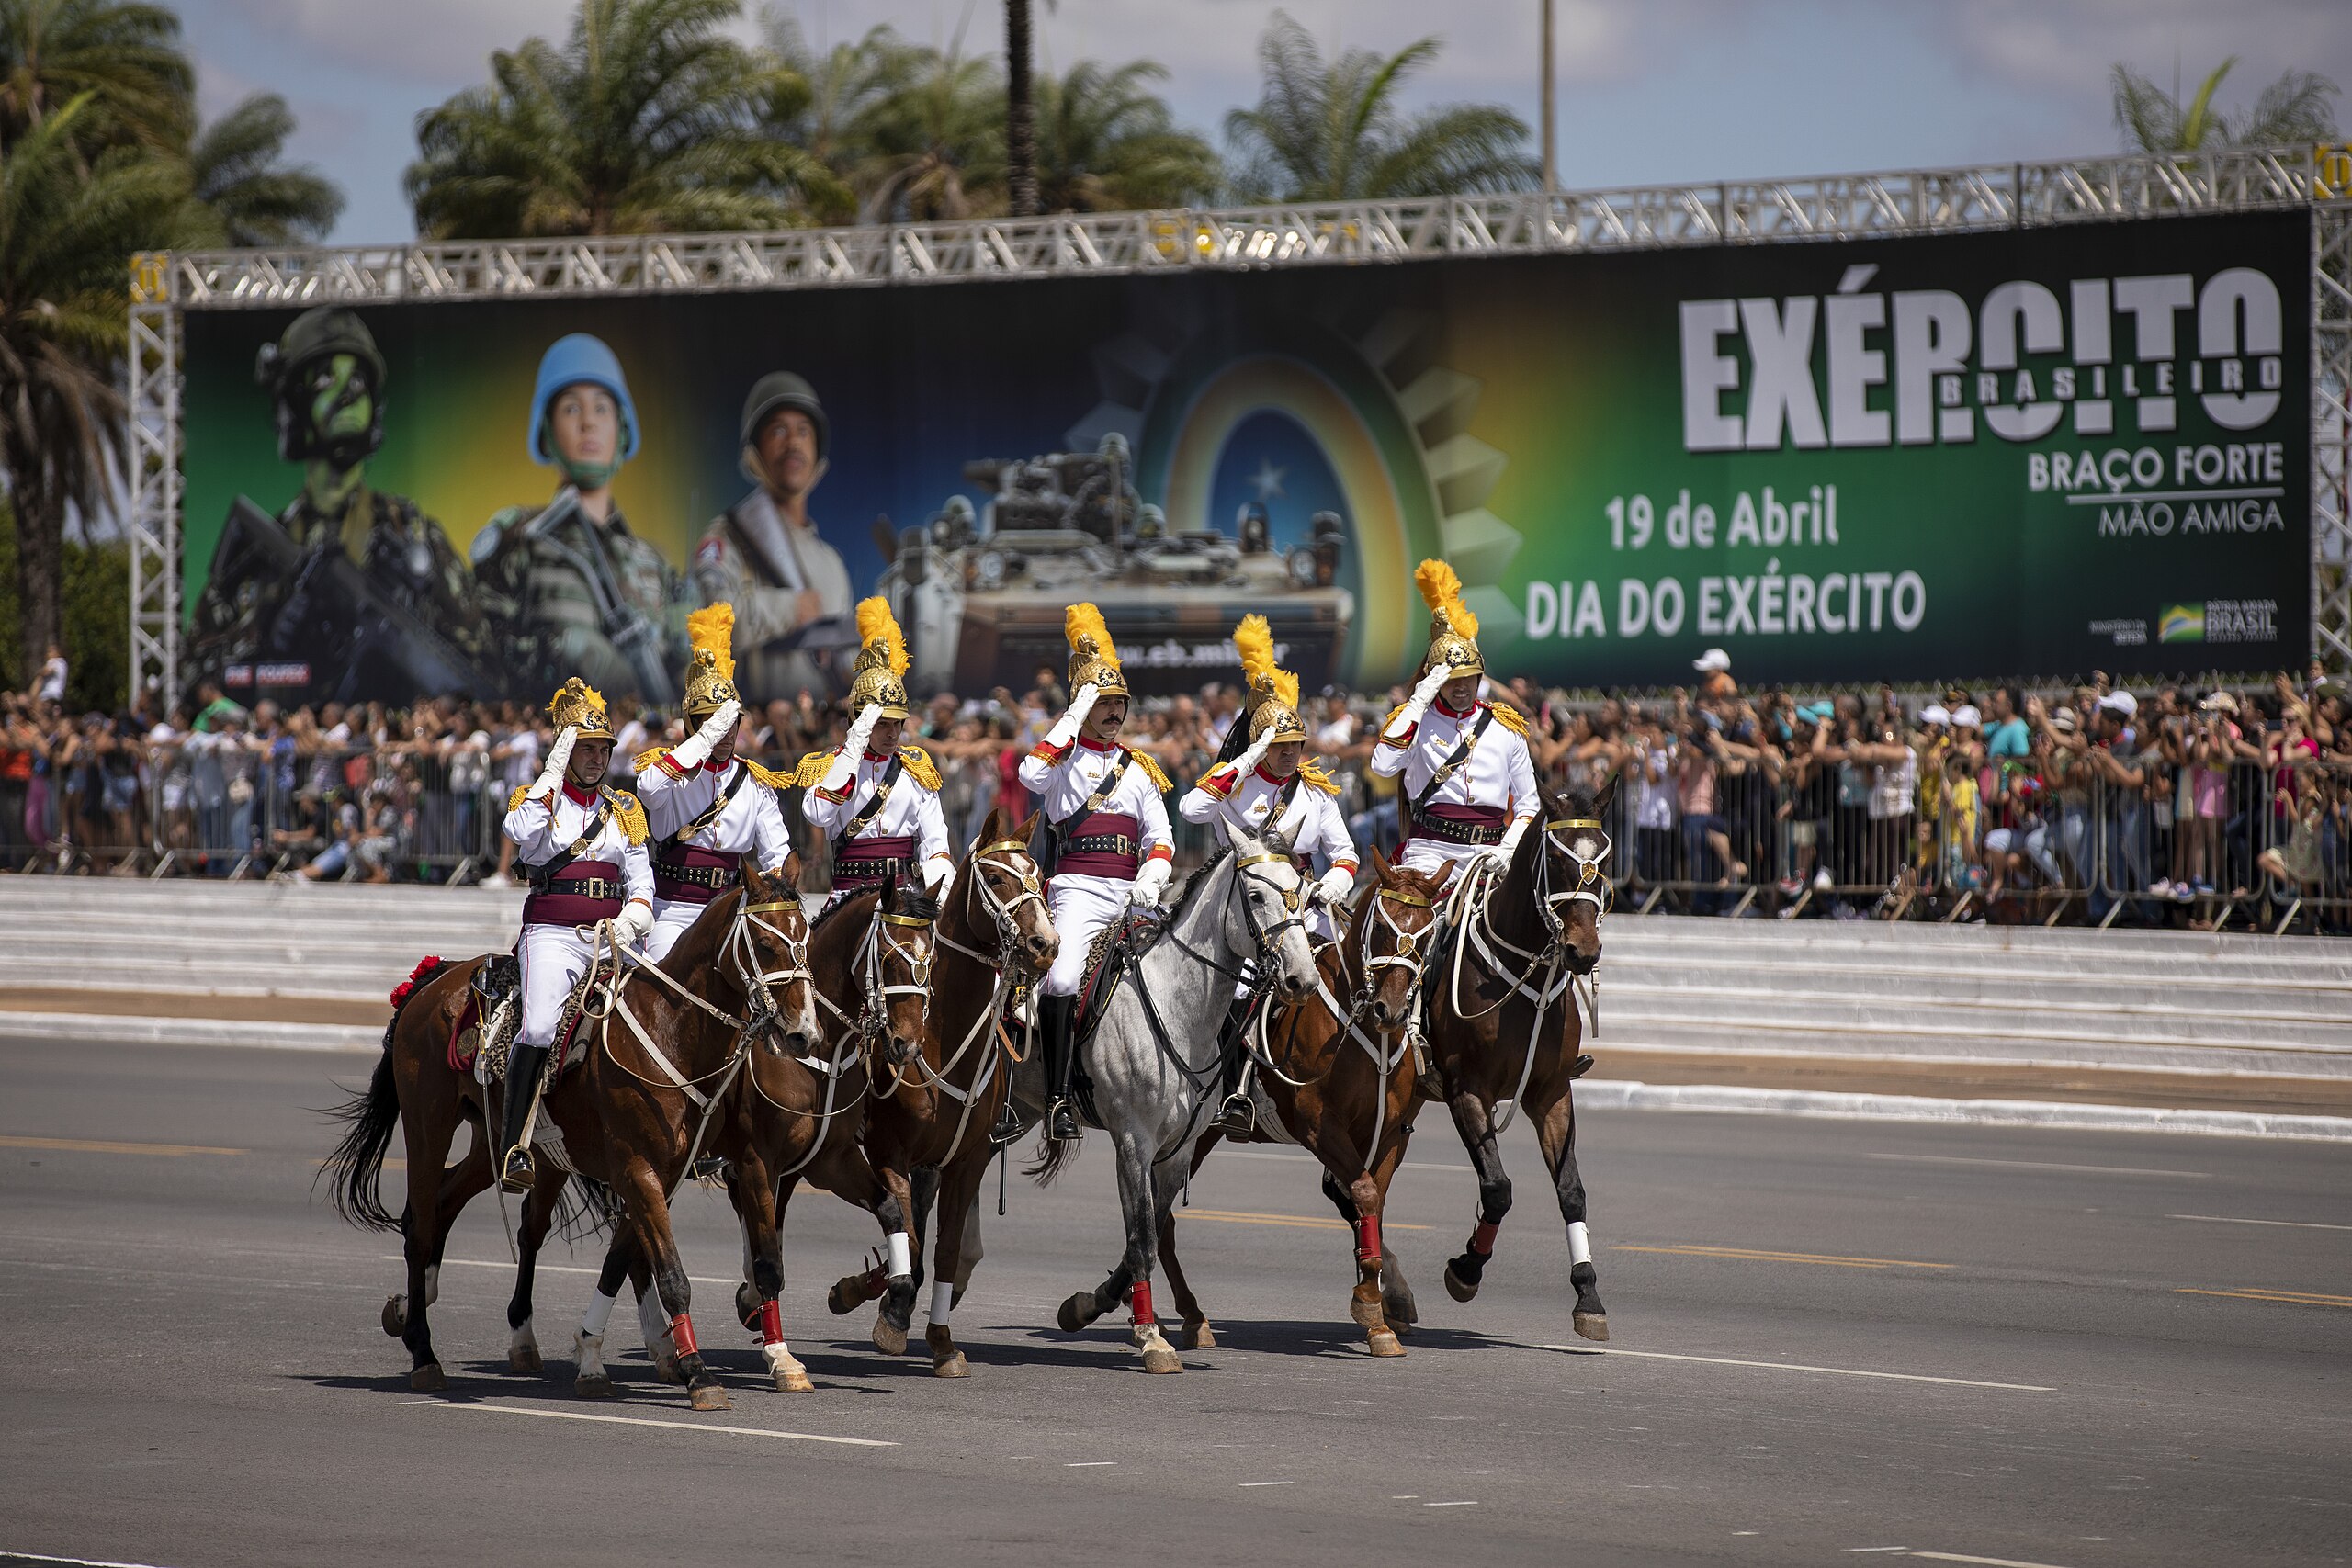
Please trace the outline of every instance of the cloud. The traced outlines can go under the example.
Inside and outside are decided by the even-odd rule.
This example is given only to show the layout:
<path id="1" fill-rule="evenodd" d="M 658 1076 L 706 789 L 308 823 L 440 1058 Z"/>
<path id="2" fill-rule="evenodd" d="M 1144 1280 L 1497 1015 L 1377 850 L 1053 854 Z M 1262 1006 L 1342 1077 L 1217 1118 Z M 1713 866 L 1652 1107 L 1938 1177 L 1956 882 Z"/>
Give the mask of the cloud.
<path id="1" fill-rule="evenodd" d="M 488 54 L 494 50 L 513 47 L 533 34 L 559 38 L 565 34 L 576 6 L 572 0 L 393 0 L 390 3 L 356 3 L 352 0 L 229 0 L 228 6 L 256 32 L 295 41 L 315 57 L 340 65 L 440 85 L 469 82 L 485 77 Z"/>
<path id="2" fill-rule="evenodd" d="M 2022 86 L 2079 89 L 2103 82 L 2118 60 L 2158 80 L 2169 80 L 2177 61 L 2186 91 L 2191 91 L 2220 61 L 2235 54 L 2243 61 L 2222 93 L 2249 92 L 2284 70 L 2316 70 L 2343 81 L 2352 63 L 2352 32 L 2342 0 L 2245 0 L 2219 6 L 2207 0 L 1972 0 L 1934 8 L 1935 25 L 1947 43 L 1963 59 L 2000 80 Z"/>

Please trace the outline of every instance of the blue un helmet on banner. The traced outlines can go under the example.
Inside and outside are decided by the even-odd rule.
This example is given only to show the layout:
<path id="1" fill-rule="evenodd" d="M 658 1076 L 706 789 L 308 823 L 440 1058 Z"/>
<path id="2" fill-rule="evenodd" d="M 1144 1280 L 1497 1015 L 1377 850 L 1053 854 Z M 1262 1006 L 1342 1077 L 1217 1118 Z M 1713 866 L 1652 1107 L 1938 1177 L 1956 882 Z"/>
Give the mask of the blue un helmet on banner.
<path id="1" fill-rule="evenodd" d="M 615 399 L 622 421 L 618 458 L 623 463 L 635 457 L 639 446 L 639 425 L 619 362 L 607 344 L 592 334 L 575 333 L 558 339 L 544 354 L 538 370 L 526 443 L 531 460 L 541 465 L 560 465 L 561 459 L 548 440 L 549 410 L 556 397 L 567 388 L 586 384 L 601 388 Z"/>

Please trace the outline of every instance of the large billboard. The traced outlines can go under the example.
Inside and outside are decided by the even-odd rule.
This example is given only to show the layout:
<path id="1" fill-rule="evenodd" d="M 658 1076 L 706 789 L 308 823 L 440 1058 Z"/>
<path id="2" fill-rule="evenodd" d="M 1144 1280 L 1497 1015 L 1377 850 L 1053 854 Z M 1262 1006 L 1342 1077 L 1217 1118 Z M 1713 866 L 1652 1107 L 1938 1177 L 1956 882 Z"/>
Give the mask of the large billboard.
<path id="1" fill-rule="evenodd" d="M 684 611 L 718 595 L 737 601 L 739 659 L 758 698 L 845 683 L 844 615 L 855 596 L 888 592 L 913 635 L 918 689 L 1021 689 L 1060 655 L 1061 608 L 1079 597 L 1101 604 L 1143 690 L 1180 690 L 1238 672 L 1224 635 L 1242 612 L 1262 609 L 1308 684 L 1379 685 L 1409 674 L 1426 621 L 1410 585 L 1416 559 L 1444 553 L 1470 585 L 1491 668 L 1566 685 L 1674 683 L 1713 646 L 1749 681 L 1849 681 L 2257 668 L 2298 661 L 2309 644 L 2310 216 L 2301 210 L 1883 240 L 763 293 L 363 305 L 347 314 L 199 310 L 186 320 L 185 678 L 277 695 L 396 695 L 427 685 L 537 694 L 565 672 L 658 697 L 682 659 Z"/>

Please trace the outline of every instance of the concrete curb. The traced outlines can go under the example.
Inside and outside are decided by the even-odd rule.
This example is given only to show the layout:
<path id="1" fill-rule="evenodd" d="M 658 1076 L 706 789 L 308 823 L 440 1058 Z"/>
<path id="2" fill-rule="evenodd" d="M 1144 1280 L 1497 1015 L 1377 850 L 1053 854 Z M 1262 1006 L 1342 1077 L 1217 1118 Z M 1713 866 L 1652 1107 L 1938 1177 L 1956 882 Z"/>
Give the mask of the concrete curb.
<path id="1" fill-rule="evenodd" d="M 1576 1086 L 1578 1107 L 1868 1119 L 1964 1125 L 2176 1133 L 2352 1142 L 2352 1118 L 2267 1114 L 2239 1111 L 1998 1100 L 1973 1100 L 1699 1085 L 1655 1085 L 1625 1080 L 1588 1079 Z"/>
<path id="2" fill-rule="evenodd" d="M 381 1050 L 383 1029 L 375 1027 L 123 1015 L 0 1011 L 0 1038 L 74 1042 L 246 1047 L 371 1054 Z"/>

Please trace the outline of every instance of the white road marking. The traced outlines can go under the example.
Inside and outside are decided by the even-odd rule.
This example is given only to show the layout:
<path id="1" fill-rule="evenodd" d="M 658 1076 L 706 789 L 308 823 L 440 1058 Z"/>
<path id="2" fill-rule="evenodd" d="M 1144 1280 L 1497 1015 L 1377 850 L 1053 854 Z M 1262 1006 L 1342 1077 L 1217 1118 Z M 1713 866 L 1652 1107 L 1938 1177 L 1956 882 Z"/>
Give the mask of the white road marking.
<path id="1" fill-rule="evenodd" d="M 1846 1549 L 1849 1554 L 1882 1553 L 1907 1553 L 1908 1548 L 1897 1546 L 1878 1546 L 1874 1547 Z"/>
<path id="2" fill-rule="evenodd" d="M 73 1565 L 76 1568 L 153 1568 L 153 1565 L 84 1559 L 15 1551 L 0 1549 L 0 1561 L 18 1561 L 46 1562 Z"/>
<path id="3" fill-rule="evenodd" d="M 1066 1461 L 1066 1468 L 1087 1468 L 1114 1466 L 1118 1461 Z"/>
<path id="4" fill-rule="evenodd" d="M 1461 1501 L 1441 1501 L 1426 1502 L 1423 1506 L 1433 1508 L 1479 1506 L 1476 1500 L 1463 1500 Z"/>
<path id="5" fill-rule="evenodd" d="M 1908 1554 L 1922 1559 L 1982 1565 L 1985 1568 L 2059 1568 L 2057 1565 L 1982 1556 L 1927 1551 L 1913 1551 Z"/>
<path id="6" fill-rule="evenodd" d="M 690 1421 L 627 1416 L 521 1407 L 505 1404 L 433 1401 L 442 1408 L 597 1423 L 760 1437 L 837 1445 L 876 1448 L 900 1446 L 893 1441 L 764 1428 L 755 1428 Z"/>
<path id="7" fill-rule="evenodd" d="M 517 1266 L 511 1262 L 444 1258 L 443 1267 L 469 1267 L 514 1271 Z M 572 1274 L 594 1277 L 601 1275 L 601 1269 L 574 1266 L 557 1265 L 542 1261 L 535 1265 L 535 1272 Z M 733 1279 L 689 1276 L 690 1283 L 730 1288 L 744 1281 Z M 383 1260 L 405 1263 L 406 1259 L 399 1255 L 379 1255 Z"/>
<path id="8" fill-rule="evenodd" d="M 2047 1170 L 2209 1179 L 2211 1173 L 2174 1169 L 2131 1168 L 1975 1157 L 1889 1153 L 1870 1153 L 1867 1158 L 1910 1163 L 2002 1167 Z"/>
<path id="9" fill-rule="evenodd" d="M 1543 1345 L 1542 1348 L 1572 1355 L 1622 1357 L 1712 1364 L 1768 1370 L 1786 1371 L 2024 1392 L 2056 1392 L 2052 1387 L 1928 1375 L 1661 1352 L 1655 1352 L 1568 1345 Z"/>
<path id="10" fill-rule="evenodd" d="M 2352 1224 L 2340 1224 L 2312 1222 L 2297 1222 L 2281 1220 L 2178 1213 L 2166 1216 L 2177 1220 L 2225 1223 L 2298 1228 L 2313 1228 L 2334 1231 L 2352 1231 Z"/>
<path id="11" fill-rule="evenodd" d="M 1244 1488 L 1283 1486 L 1292 1485 L 1295 1483 L 1287 1479 L 1238 1483 Z"/>

